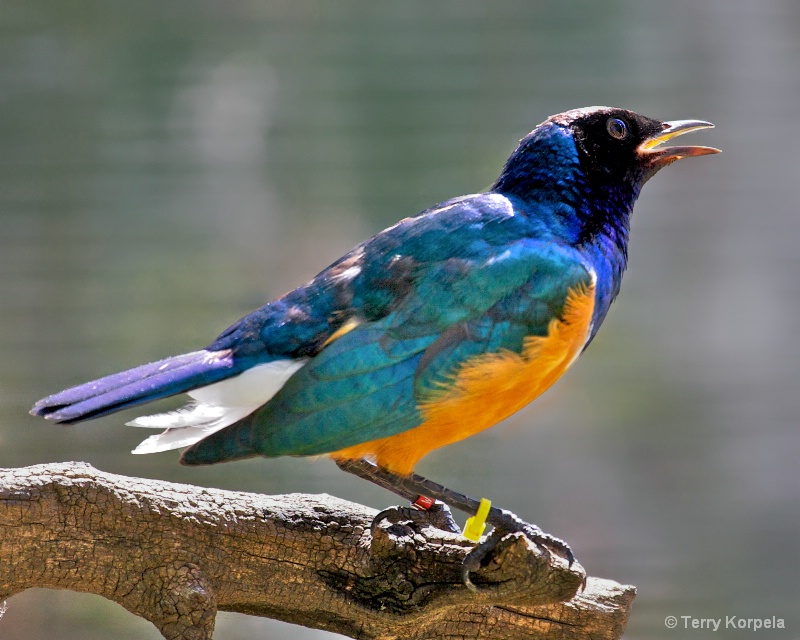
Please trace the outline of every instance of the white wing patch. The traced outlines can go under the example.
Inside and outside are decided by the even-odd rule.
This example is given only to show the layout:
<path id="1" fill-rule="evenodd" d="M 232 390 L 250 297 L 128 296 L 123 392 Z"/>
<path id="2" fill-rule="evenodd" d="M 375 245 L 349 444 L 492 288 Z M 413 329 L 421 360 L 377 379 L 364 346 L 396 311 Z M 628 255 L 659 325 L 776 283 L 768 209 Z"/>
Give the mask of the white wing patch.
<path id="1" fill-rule="evenodd" d="M 275 361 L 255 366 L 234 377 L 187 392 L 193 401 L 176 411 L 140 417 L 126 424 L 137 427 L 165 429 L 162 433 L 147 438 L 133 450 L 133 454 L 145 454 L 187 447 L 249 415 L 273 397 L 293 374 L 307 363 L 308 359 Z"/>

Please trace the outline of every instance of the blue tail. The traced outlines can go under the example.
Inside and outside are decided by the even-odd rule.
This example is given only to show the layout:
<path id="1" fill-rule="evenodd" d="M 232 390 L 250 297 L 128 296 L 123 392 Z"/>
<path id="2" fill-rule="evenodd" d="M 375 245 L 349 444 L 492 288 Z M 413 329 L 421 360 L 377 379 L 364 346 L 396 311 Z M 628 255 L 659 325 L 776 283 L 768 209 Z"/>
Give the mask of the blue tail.
<path id="1" fill-rule="evenodd" d="M 236 366 L 230 350 L 208 351 L 202 350 L 168 358 L 115 374 L 71 388 L 43 399 L 34 405 L 31 414 L 44 417 L 55 422 L 68 424 L 99 417 L 131 407 L 181 393 L 225 379 L 240 372 L 241 368 Z"/>

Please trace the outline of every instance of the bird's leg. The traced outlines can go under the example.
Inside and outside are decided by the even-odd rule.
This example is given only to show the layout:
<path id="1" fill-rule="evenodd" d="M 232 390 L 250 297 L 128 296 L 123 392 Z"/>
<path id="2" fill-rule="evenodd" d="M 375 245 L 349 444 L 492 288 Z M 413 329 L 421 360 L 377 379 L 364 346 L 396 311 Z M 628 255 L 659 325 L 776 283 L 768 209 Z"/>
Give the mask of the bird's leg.
<path id="1" fill-rule="evenodd" d="M 431 498 L 471 515 L 477 512 L 481 502 L 416 474 L 405 476 L 398 475 L 381 468 L 365 459 L 340 459 L 335 461 L 341 469 L 374 483 L 417 505 L 421 502 L 419 498 Z M 493 527 L 492 533 L 472 550 L 464 560 L 463 575 L 465 584 L 474 588 L 468 574 L 477 569 L 482 561 L 495 547 L 500 540 L 508 533 L 521 532 L 529 539 L 548 551 L 552 550 L 564 557 L 571 567 L 574 561 L 574 555 L 567 543 L 544 532 L 538 527 L 524 521 L 510 511 L 491 506 L 485 521 Z M 373 522 L 373 527 L 382 520 L 391 509 L 379 513 Z"/>
<path id="2" fill-rule="evenodd" d="M 460 529 L 453 518 L 447 503 L 439 497 L 425 495 L 416 487 L 408 482 L 409 478 L 393 474 L 364 459 L 337 459 L 336 463 L 340 469 L 369 481 L 409 501 L 412 505 L 408 507 L 390 507 L 379 512 L 373 520 L 372 525 L 373 533 L 381 522 L 387 519 L 397 520 L 399 518 L 428 523 L 439 529 L 453 533 L 462 533 Z M 424 478 L 414 476 L 428 483 Z"/>

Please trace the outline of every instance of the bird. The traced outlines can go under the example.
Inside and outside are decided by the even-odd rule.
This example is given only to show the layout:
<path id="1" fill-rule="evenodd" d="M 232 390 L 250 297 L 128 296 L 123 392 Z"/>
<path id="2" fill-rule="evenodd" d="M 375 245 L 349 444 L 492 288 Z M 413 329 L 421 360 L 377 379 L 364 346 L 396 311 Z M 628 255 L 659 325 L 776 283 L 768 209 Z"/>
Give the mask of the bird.
<path id="1" fill-rule="evenodd" d="M 330 455 L 341 467 L 403 494 L 402 487 L 413 486 L 409 494 L 452 497 L 455 493 L 413 474 L 416 464 L 432 450 L 457 442 L 492 426 L 526 406 L 556 382 L 594 338 L 620 288 L 625 268 L 632 210 L 643 185 L 661 169 L 680 159 L 719 153 L 718 149 L 702 146 L 661 146 L 673 137 L 714 126 L 702 120 L 658 121 L 621 108 L 587 107 L 551 116 L 522 138 L 488 191 L 449 199 L 395 224 L 355 247 L 307 282 L 236 321 L 204 349 L 170 357 L 61 391 L 37 402 L 30 413 L 64 425 L 98 417 L 185 392 L 192 400 L 180 410 L 140 417 L 127 424 L 162 431 L 145 439 L 132 453 L 150 453 L 181 448 L 183 465 L 201 465 L 259 457 Z"/>

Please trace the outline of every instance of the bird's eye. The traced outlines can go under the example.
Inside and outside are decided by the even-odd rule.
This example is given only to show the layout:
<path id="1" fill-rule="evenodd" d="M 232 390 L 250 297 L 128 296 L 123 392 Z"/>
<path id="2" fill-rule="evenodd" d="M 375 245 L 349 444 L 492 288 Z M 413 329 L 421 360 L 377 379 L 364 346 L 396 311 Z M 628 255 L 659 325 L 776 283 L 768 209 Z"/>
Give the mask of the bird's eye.
<path id="1" fill-rule="evenodd" d="M 606 127 L 607 131 L 612 138 L 619 140 L 623 140 L 628 137 L 628 125 L 624 120 L 617 118 L 610 118 L 607 120 Z"/>

